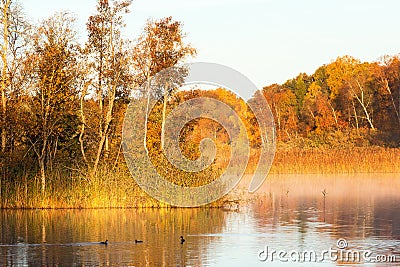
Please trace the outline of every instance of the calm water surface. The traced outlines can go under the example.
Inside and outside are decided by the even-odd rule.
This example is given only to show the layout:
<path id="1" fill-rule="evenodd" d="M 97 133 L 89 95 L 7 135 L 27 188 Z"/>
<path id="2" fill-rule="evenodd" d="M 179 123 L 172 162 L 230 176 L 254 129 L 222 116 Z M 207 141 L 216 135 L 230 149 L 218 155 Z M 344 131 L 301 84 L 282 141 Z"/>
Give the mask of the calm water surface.
<path id="1" fill-rule="evenodd" d="M 321 176 L 317 175 L 299 176 L 271 176 L 247 205 L 241 205 L 239 211 L 228 211 L 220 209 L 159 209 L 125 210 L 121 209 L 77 210 L 2 210 L 0 218 L 0 266 L 272 266 L 400 266 L 400 174 L 349 176 Z M 394 263 L 369 263 L 363 257 L 360 261 L 356 256 L 368 251 L 368 259 L 378 256 L 380 261 L 398 261 Z M 306 251 L 315 253 L 315 258 L 303 258 Z M 179 235 L 184 235 L 186 241 L 182 246 L 179 241 Z M 110 240 L 107 246 L 98 243 L 106 239 Z M 340 250 L 337 243 L 340 238 L 339 246 L 348 245 Z M 326 250 L 337 254 L 322 254 Z M 135 238 L 145 242 L 136 244 Z M 277 257 L 280 250 L 281 258 Z"/>

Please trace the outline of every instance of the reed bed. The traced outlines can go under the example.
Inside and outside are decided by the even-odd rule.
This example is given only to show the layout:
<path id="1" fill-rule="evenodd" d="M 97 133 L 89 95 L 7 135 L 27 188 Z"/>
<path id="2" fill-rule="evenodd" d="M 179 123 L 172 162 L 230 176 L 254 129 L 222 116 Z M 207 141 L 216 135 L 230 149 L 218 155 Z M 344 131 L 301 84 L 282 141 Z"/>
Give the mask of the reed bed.
<path id="1" fill-rule="evenodd" d="M 66 174 L 61 172 L 55 171 L 47 176 L 48 180 L 45 193 L 43 196 L 40 190 L 40 185 L 38 180 L 34 178 L 13 182 L 5 181 L 2 182 L 3 192 L 1 206 L 3 208 L 97 208 L 163 207 L 167 205 L 158 202 L 152 198 L 148 197 L 146 193 L 136 184 L 130 173 L 125 170 L 107 170 L 104 168 L 94 177 L 90 179 L 83 175 L 75 174 Z"/>
<path id="2" fill-rule="evenodd" d="M 271 169 L 271 173 L 286 173 L 297 174 L 318 173 L 322 174 L 363 173 L 400 173 L 400 148 L 367 147 L 358 147 L 360 148 L 337 149 L 301 149 L 277 150 Z"/>
<path id="3" fill-rule="evenodd" d="M 161 203 L 149 196 L 137 185 L 124 164 L 117 168 L 110 168 L 106 166 L 100 170 L 96 177 L 89 179 L 84 175 L 77 172 L 68 172 L 61 170 L 54 170 L 47 175 L 48 180 L 45 193 L 41 194 L 39 181 L 35 175 L 22 174 L 20 179 L 11 180 L 3 179 L 1 183 L 1 208 L 114 208 L 154 208 L 169 207 L 166 203 Z M 375 173 L 400 173 L 400 148 L 394 149 L 376 147 L 366 148 L 338 149 L 303 149 L 277 150 L 270 174 L 334 174 Z M 242 198 L 244 192 L 235 190 L 231 194 L 207 207 L 222 207 L 226 201 Z M 331 179 L 329 175 L 325 175 L 326 182 Z"/>

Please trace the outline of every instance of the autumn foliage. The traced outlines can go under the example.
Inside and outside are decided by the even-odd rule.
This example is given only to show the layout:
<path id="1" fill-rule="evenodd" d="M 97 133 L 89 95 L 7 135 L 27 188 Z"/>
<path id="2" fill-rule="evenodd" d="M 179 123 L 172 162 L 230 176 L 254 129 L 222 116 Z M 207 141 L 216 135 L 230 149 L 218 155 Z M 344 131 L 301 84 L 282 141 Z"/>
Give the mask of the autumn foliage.
<path id="1" fill-rule="evenodd" d="M 313 75 L 301 74 L 281 85 L 276 84 L 264 87 L 263 91 L 268 100 L 275 118 L 279 139 L 298 147 L 328 147 L 335 148 L 353 146 L 364 146 L 375 145 L 389 147 L 398 147 L 400 143 L 400 69 L 399 56 L 386 57 L 376 62 L 362 62 L 350 56 L 345 56 L 338 58 L 334 61 L 317 69 Z"/>
<path id="2" fill-rule="evenodd" d="M 7 0 L 0 3 L 1 23 L 1 82 L 0 131 L 1 135 L 0 168 L 0 201 L 2 207 L 115 207 L 158 206 L 163 205 L 147 197 L 131 178 L 124 160 L 121 141 L 124 114 L 130 101 L 146 103 L 150 96 L 160 99 L 146 120 L 146 133 L 144 143 L 148 148 L 159 172 L 169 176 L 171 181 L 179 185 L 198 186 L 211 182 L 225 169 L 230 149 L 230 139 L 220 123 L 207 119 L 193 120 L 181 130 L 180 147 L 187 158 L 195 159 L 200 155 L 199 144 L 205 136 L 215 141 L 219 155 L 212 165 L 201 173 L 188 175 L 177 172 L 170 172 L 165 168 L 170 164 L 163 155 L 163 135 L 165 118 L 174 107 L 188 99 L 203 97 L 218 99 L 231 107 L 243 119 L 251 147 L 251 159 L 256 158 L 260 137 L 256 122 L 246 103 L 224 89 L 183 91 L 176 93 L 180 78 L 188 74 L 179 64 L 196 55 L 196 49 L 187 42 L 182 23 L 169 17 L 147 21 L 141 35 L 126 40 L 121 33 L 124 26 L 124 15 L 129 12 L 131 1 L 125 0 L 118 1 L 98 0 L 96 13 L 87 19 L 87 42 L 79 43 L 74 24 L 75 18 L 69 13 L 58 13 L 35 26 L 28 22 L 16 0 Z M 303 155 L 303 149 L 334 149 L 331 155 L 340 156 L 341 150 L 357 147 L 400 147 L 400 56 L 387 56 L 376 62 L 363 62 L 350 56 L 343 56 L 317 69 L 313 75 L 301 74 L 283 84 L 273 84 L 262 89 L 274 116 L 278 139 L 279 172 L 283 172 L 290 163 L 283 159 Z M 157 72 L 176 66 L 177 81 L 166 83 L 164 90 L 150 91 L 145 85 Z M 391 151 L 379 150 L 380 157 L 389 153 L 391 159 L 399 159 Z M 305 164 L 314 164 L 304 160 Z"/>

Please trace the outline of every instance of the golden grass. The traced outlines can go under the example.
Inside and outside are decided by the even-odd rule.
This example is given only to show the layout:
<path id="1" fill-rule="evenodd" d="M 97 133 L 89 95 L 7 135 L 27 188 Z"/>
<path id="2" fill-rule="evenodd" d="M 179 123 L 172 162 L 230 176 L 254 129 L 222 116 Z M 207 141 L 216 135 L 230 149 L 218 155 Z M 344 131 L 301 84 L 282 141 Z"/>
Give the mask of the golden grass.
<path id="1" fill-rule="evenodd" d="M 26 174 L 20 179 L 12 181 L 2 181 L 1 208 L 129 208 L 168 207 L 166 203 L 161 203 L 146 194 L 136 183 L 124 165 L 116 169 L 104 167 L 97 176 L 91 179 L 79 174 L 67 174 L 60 171 L 55 171 L 47 176 L 48 180 L 45 194 L 41 195 L 39 180 L 34 178 L 28 178 Z M 322 150 L 318 149 L 312 149 L 302 150 L 298 149 L 286 150 L 278 150 L 271 169 L 271 174 L 344 174 L 367 173 L 400 173 L 400 149 L 394 149 L 375 147 L 367 148 L 337 149 Z M 241 198 L 243 191 L 237 190 L 217 202 L 210 204 L 209 207 L 222 207 L 225 200 Z M 333 179 L 328 175 L 323 175 L 324 183 L 328 183 Z M 299 179 L 298 183 L 303 184 L 303 180 Z"/>
<path id="2" fill-rule="evenodd" d="M 104 169 L 100 171 L 96 177 L 89 179 L 82 175 L 66 175 L 59 172 L 55 172 L 47 176 L 48 180 L 44 196 L 41 194 L 39 181 L 33 178 L 28 180 L 9 182 L 2 182 L 4 187 L 1 206 L 3 208 L 119 208 L 142 207 L 161 207 L 166 205 L 151 198 L 142 190 L 139 187 L 126 169 L 108 170 Z"/>
<path id="3" fill-rule="evenodd" d="M 295 174 L 318 173 L 322 174 L 361 173 L 400 173 L 400 148 L 367 147 L 359 147 L 361 148 L 337 149 L 303 149 L 277 150 L 270 173 L 291 173 Z"/>

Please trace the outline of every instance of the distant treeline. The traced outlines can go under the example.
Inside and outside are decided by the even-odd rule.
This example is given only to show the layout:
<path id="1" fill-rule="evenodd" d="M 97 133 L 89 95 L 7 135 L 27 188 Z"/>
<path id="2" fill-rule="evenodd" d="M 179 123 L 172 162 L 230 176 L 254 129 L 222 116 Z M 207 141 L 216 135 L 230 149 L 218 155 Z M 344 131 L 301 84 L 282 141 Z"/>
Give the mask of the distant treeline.
<path id="1" fill-rule="evenodd" d="M 276 126 L 279 140 L 287 142 L 294 146 L 329 147 L 365 146 L 374 145 L 389 147 L 400 147 L 400 56 L 387 56 L 376 62 L 363 62 L 350 56 L 338 57 L 334 62 L 320 67 L 311 75 L 301 74 L 281 85 L 275 84 L 263 88 L 264 94 L 267 98 L 275 118 Z"/>

